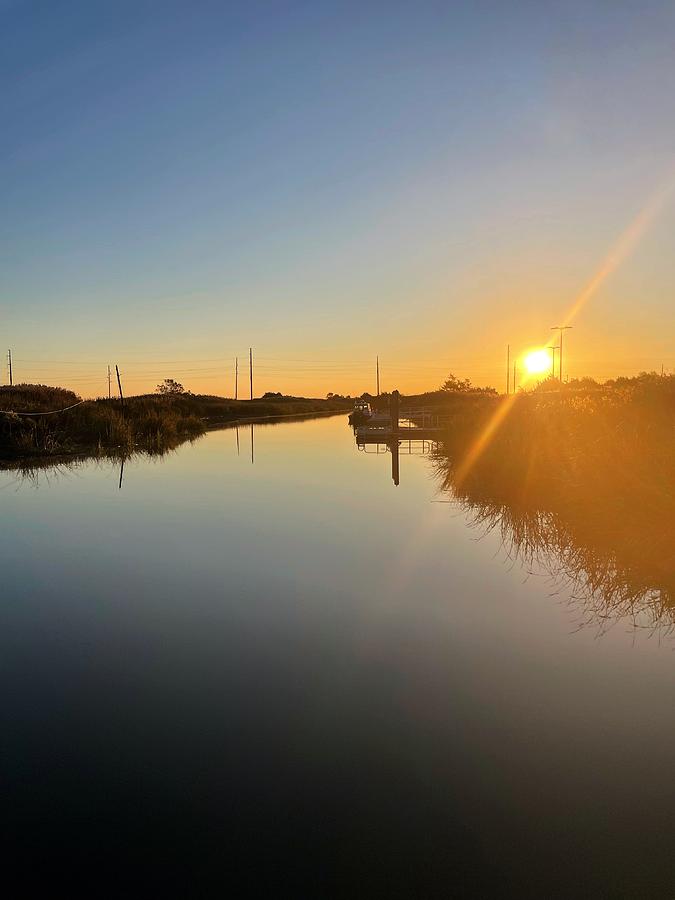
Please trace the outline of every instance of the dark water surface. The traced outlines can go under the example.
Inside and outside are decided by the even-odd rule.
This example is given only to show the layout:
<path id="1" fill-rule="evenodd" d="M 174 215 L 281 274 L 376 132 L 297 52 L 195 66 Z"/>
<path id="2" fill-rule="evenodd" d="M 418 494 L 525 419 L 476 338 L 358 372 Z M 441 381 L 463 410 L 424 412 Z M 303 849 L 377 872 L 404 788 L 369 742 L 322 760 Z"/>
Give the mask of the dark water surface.
<path id="1" fill-rule="evenodd" d="M 240 429 L 240 455 L 234 430 L 215 432 L 161 460 L 128 459 L 120 491 L 118 465 L 90 462 L 66 473 L 42 472 L 33 481 L 0 472 L 1 571 L 0 668 L 4 850 L 28 887 L 36 877 L 71 880 L 72 892 L 134 896 L 452 897 L 456 896 L 671 897 L 675 895 L 675 641 L 667 629 L 637 630 L 627 620 L 607 629 L 587 620 L 582 629 L 569 590 L 506 559 L 497 530 L 485 534 L 467 525 L 468 514 L 439 494 L 430 459 L 401 457 L 401 485 L 392 486 L 388 456 L 358 453 L 343 417 L 255 428 L 255 465 L 251 464 L 250 431 Z"/>

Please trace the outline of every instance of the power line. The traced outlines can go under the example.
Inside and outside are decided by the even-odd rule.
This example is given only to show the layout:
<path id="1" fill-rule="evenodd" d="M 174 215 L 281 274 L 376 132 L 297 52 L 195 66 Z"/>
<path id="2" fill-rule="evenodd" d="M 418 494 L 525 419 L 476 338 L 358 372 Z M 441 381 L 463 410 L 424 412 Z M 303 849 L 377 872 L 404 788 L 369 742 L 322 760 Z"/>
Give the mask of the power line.
<path id="1" fill-rule="evenodd" d="M 36 416 L 44 416 L 62 413 L 70 410 L 84 403 L 93 402 L 88 400 L 82 400 L 62 409 L 42 412 L 28 412 L 9 410 L 0 410 L 0 414 L 4 414 L 22 416 L 27 416 L 31 417 Z"/>

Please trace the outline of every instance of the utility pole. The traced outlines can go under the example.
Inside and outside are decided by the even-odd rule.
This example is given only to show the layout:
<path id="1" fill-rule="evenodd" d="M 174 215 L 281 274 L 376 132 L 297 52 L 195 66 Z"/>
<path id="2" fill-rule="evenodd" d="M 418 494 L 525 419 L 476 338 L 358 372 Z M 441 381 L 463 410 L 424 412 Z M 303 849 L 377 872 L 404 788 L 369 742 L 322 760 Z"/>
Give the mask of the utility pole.
<path id="1" fill-rule="evenodd" d="M 509 382 L 510 374 L 510 345 L 507 344 L 506 374 L 506 395 L 508 396 L 510 392 L 510 386 Z"/>
<path id="2" fill-rule="evenodd" d="M 11 349 L 8 349 L 8 366 L 9 382 L 10 386 L 13 386 L 13 379 L 12 360 Z"/>
<path id="3" fill-rule="evenodd" d="M 253 400 L 253 376 L 252 353 L 252 348 L 250 348 L 249 353 L 249 357 L 250 379 L 250 400 Z"/>
<path id="4" fill-rule="evenodd" d="M 517 393 L 516 392 L 516 363 L 514 360 L 513 369 L 513 394 Z"/>
<path id="5" fill-rule="evenodd" d="M 238 398 L 238 357 L 235 357 L 235 400 L 239 399 Z"/>
<path id="6" fill-rule="evenodd" d="M 379 354 L 376 358 L 376 372 L 377 394 L 378 398 L 380 394 L 380 384 L 379 361 Z"/>
<path id="7" fill-rule="evenodd" d="M 108 390 L 108 398 L 110 401 L 111 397 L 111 371 L 109 363 L 107 367 Z"/>
<path id="8" fill-rule="evenodd" d="M 551 377 L 554 378 L 555 376 L 555 352 L 559 349 L 557 345 L 553 345 L 548 347 L 552 352 L 552 362 Z"/>
<path id="9" fill-rule="evenodd" d="M 120 398 L 122 407 L 124 407 L 124 398 L 123 394 L 121 380 L 118 366 L 116 363 L 115 367 L 118 385 Z"/>
<path id="10" fill-rule="evenodd" d="M 573 326 L 566 326 L 554 326 L 550 329 L 559 331 L 560 335 L 559 346 L 559 364 L 560 382 L 562 387 L 563 375 L 563 332 L 574 327 Z"/>

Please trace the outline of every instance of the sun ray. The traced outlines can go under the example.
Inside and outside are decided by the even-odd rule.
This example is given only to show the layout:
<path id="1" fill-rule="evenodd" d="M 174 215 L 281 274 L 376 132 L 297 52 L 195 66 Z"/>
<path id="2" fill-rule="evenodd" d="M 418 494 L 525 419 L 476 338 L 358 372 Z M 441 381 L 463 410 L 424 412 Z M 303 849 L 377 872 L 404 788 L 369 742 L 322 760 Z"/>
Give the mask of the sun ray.
<path id="1" fill-rule="evenodd" d="M 675 170 L 668 180 L 655 192 L 618 239 L 589 281 L 573 302 L 562 323 L 569 326 L 573 320 L 604 283 L 634 250 L 648 228 L 659 215 L 675 193 Z"/>
<path id="2" fill-rule="evenodd" d="M 597 292 L 607 279 L 626 259 L 633 251 L 649 227 L 664 209 L 675 192 L 675 168 L 662 186 L 655 192 L 629 225 L 622 233 L 582 291 L 578 294 L 562 322 L 562 326 L 568 326 Z M 515 393 L 502 400 L 490 419 L 476 439 L 454 474 L 457 486 L 462 483 L 485 450 L 513 407 L 518 395 Z M 527 361 L 533 354 L 528 354 L 525 358 L 525 384 L 535 373 L 527 365 Z"/>

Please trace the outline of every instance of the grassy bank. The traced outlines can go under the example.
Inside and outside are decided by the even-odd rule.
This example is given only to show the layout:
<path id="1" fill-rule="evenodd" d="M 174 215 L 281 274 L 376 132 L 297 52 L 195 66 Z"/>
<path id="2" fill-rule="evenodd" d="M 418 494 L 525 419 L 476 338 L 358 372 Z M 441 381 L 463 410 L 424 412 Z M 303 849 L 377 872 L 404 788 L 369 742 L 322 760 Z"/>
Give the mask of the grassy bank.
<path id="1" fill-rule="evenodd" d="M 675 476 L 675 453 L 672 446 L 675 433 L 675 377 L 645 376 L 596 387 L 569 387 L 561 391 L 522 392 L 514 398 L 495 398 L 477 404 L 470 401 L 450 414 L 444 443 L 457 465 L 491 423 L 499 422 L 467 477 L 515 484 L 525 498 L 545 486 L 548 496 L 557 496 L 562 504 L 592 488 L 595 497 L 601 491 L 608 502 L 617 499 L 617 492 L 654 490 L 656 500 Z"/>
<path id="2" fill-rule="evenodd" d="M 65 389 L 40 385 L 20 385 L 0 388 L 0 454 L 11 456 L 103 452 L 111 450 L 130 451 L 141 448 L 150 452 L 169 449 L 185 440 L 199 436 L 210 426 L 245 419 L 325 412 L 340 407 L 339 402 L 277 396 L 250 401 L 237 401 L 224 398 L 184 394 L 176 396 L 148 395 L 127 398 L 123 406 L 119 400 L 102 399 L 84 402 L 74 393 Z"/>
<path id="3" fill-rule="evenodd" d="M 644 376 L 601 386 L 572 386 L 561 391 L 522 393 L 514 400 L 498 399 L 475 416 L 458 414 L 449 423 L 437 471 L 444 487 L 475 511 L 478 521 L 491 528 L 498 527 L 510 552 L 527 564 L 543 559 L 553 574 L 561 575 L 600 607 L 590 606 L 598 616 L 627 616 L 648 611 L 653 621 L 667 610 L 670 622 L 675 602 L 675 377 Z M 472 450 L 502 413 L 504 418 L 480 454 L 473 457 Z"/>

